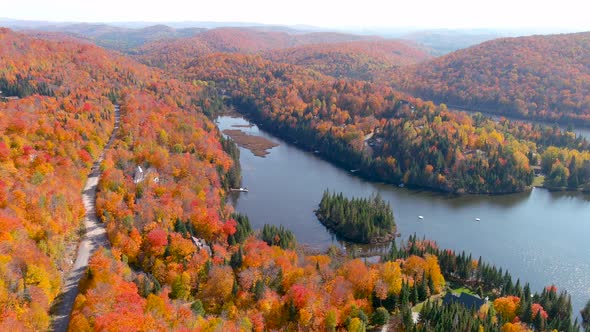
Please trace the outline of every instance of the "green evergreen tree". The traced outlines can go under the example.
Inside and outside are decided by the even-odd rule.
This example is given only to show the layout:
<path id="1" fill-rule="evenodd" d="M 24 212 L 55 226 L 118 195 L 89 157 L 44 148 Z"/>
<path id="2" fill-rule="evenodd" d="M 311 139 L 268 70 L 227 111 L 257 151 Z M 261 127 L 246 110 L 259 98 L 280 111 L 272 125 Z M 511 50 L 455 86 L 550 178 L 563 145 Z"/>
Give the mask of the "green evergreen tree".
<path id="1" fill-rule="evenodd" d="M 263 241 L 270 245 L 275 245 L 279 246 L 284 249 L 294 249 L 296 246 L 296 240 L 294 235 L 291 231 L 287 229 L 282 225 L 278 226 L 265 224 L 262 231 L 261 236 Z"/>
<path id="2" fill-rule="evenodd" d="M 243 263 L 243 250 L 241 246 L 240 246 L 236 252 L 231 255 L 230 260 L 230 266 L 235 270 L 240 269 Z"/>
<path id="3" fill-rule="evenodd" d="M 373 314 L 371 318 L 371 323 L 374 325 L 381 326 L 387 324 L 389 321 L 390 315 L 388 311 L 383 307 L 378 307 Z"/>
<path id="4" fill-rule="evenodd" d="M 395 223 L 392 210 L 388 203 L 382 200 L 379 194 L 374 195 L 367 199 L 363 198 L 355 198 L 349 199 L 344 197 L 343 193 L 331 193 L 326 189 L 319 204 L 319 208 L 316 212 L 318 219 L 327 227 L 343 238 L 352 241 L 362 243 L 383 242 L 393 240 L 395 232 Z"/>
<path id="5" fill-rule="evenodd" d="M 406 305 L 407 306 L 403 306 L 401 311 L 402 315 L 402 320 L 405 330 L 407 331 L 413 328 L 414 325 L 413 321 L 412 312 L 410 307 Z"/>
<path id="6" fill-rule="evenodd" d="M 581 311 L 582 321 L 582 323 L 585 327 L 590 328 L 590 299 L 585 306 Z"/>
<path id="7" fill-rule="evenodd" d="M 265 285 L 263 281 L 261 280 L 257 280 L 253 288 L 254 297 L 256 301 L 257 301 L 261 300 L 264 296 L 265 289 Z"/>
<path id="8" fill-rule="evenodd" d="M 201 300 L 197 299 L 191 305 L 191 310 L 198 316 L 204 316 L 205 314 L 205 310 Z"/>

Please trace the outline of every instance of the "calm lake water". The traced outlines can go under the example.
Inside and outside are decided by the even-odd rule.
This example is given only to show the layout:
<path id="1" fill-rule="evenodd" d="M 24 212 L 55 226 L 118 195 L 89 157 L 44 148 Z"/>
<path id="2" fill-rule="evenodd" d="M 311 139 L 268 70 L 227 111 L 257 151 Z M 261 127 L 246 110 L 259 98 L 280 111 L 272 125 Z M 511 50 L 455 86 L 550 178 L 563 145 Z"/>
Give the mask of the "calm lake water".
<path id="1" fill-rule="evenodd" d="M 392 206 L 402 240 L 415 233 L 438 242 L 440 247 L 472 253 L 475 258 L 482 256 L 484 260 L 510 271 L 513 277 L 530 282 L 534 290 L 541 290 L 545 285 L 555 284 L 558 288 L 567 289 L 572 296 L 574 308 L 578 313 L 590 296 L 590 196 L 576 193 L 555 193 L 542 189 L 535 189 L 527 193 L 498 196 L 454 196 L 426 191 L 413 190 L 366 181 L 332 165 L 313 153 L 304 151 L 253 126 L 249 128 L 238 128 L 250 134 L 262 136 L 280 144 L 264 158 L 254 156 L 250 151 L 240 148 L 243 184 L 250 192 L 237 194 L 233 202 L 237 211 L 249 215 L 253 228 L 260 228 L 266 223 L 283 225 L 293 231 L 299 242 L 322 250 L 332 244 L 343 245 L 349 250 L 378 250 L 379 248 L 358 248 L 338 241 L 319 222 L 312 211 L 317 208 L 323 192 L 326 188 L 352 196 L 368 196 L 378 191 Z M 223 130 L 250 123 L 246 119 L 224 116 L 217 119 L 218 127 Z M 425 218 L 419 221 L 418 215 Z"/>

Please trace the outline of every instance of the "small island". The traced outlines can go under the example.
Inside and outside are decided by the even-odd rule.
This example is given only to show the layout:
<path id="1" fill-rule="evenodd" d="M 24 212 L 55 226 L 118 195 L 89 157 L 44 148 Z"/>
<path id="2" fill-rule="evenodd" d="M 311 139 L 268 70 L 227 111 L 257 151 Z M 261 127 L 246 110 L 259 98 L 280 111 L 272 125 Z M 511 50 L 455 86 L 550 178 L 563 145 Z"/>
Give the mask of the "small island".
<path id="1" fill-rule="evenodd" d="M 372 195 L 370 198 L 356 198 L 348 199 L 341 193 L 331 193 L 326 189 L 319 206 L 319 209 L 315 211 L 316 215 L 322 224 L 334 232 L 338 236 L 346 240 L 358 243 L 370 244 L 389 242 L 395 237 L 396 227 L 392 210 L 389 204 L 382 199 L 379 194 Z"/>
<path id="2" fill-rule="evenodd" d="M 263 137 L 259 136 L 250 135 L 240 130 L 234 129 L 227 129 L 222 132 L 229 136 L 241 147 L 243 147 L 251 151 L 255 156 L 264 157 L 271 152 L 267 151 L 279 145 Z"/>

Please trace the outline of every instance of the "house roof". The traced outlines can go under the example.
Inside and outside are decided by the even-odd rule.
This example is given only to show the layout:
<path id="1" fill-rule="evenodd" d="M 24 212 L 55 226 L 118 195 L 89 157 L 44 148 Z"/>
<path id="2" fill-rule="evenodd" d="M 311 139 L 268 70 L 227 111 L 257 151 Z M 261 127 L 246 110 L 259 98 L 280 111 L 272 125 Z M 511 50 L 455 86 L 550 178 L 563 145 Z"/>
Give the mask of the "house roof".
<path id="1" fill-rule="evenodd" d="M 458 296 L 452 293 L 448 292 L 445 296 L 443 300 L 443 304 L 447 305 L 453 303 L 459 303 L 463 305 L 468 308 L 473 308 L 478 311 L 485 302 L 486 301 L 476 296 L 465 293 L 462 293 Z"/>

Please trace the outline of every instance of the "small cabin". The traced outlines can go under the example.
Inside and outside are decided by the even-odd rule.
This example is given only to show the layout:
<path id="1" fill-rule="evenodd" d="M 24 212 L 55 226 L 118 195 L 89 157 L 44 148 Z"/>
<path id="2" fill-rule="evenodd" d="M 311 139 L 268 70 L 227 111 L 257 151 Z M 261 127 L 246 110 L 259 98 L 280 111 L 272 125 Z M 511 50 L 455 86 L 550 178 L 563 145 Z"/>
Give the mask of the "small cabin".
<path id="1" fill-rule="evenodd" d="M 147 168 L 149 169 L 145 170 L 144 171 L 142 167 L 138 165 L 135 170 L 134 175 L 134 183 L 137 184 L 142 182 L 149 178 L 151 178 L 152 181 L 157 184 L 160 180 L 157 172 L 156 169 L 152 168 Z"/>
<path id="2" fill-rule="evenodd" d="M 466 156 L 471 156 L 484 157 L 486 156 L 486 152 L 482 150 L 478 149 L 473 149 L 475 150 L 468 149 L 470 150 L 466 150 L 462 153 Z"/>
<path id="3" fill-rule="evenodd" d="M 199 250 L 206 250 L 210 257 L 211 255 L 212 257 L 212 251 L 209 245 L 207 245 L 205 241 L 194 236 L 190 236 L 192 241 Z"/>
<path id="4" fill-rule="evenodd" d="M 143 181 L 145 177 L 144 171 L 143 171 L 142 167 L 138 165 L 135 170 L 134 177 L 134 183 L 137 184 Z"/>

